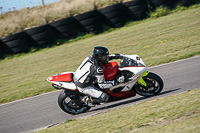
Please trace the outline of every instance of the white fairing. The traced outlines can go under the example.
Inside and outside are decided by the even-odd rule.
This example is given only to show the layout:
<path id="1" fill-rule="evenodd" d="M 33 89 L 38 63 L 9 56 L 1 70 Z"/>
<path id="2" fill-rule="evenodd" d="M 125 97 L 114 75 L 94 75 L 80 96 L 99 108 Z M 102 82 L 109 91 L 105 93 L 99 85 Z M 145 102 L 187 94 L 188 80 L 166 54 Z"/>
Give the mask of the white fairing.
<path id="1" fill-rule="evenodd" d="M 57 85 L 64 88 L 71 90 L 77 90 L 77 89 L 76 85 L 72 82 L 64 82 L 54 81 L 50 81 L 51 79 L 49 78 L 51 78 L 50 76 L 47 80 L 47 81 Z M 74 72 L 62 72 L 64 73 L 57 74 L 59 75 L 63 74 L 72 73 L 74 74 Z M 55 74 L 54 76 L 56 76 Z"/>
<path id="2" fill-rule="evenodd" d="M 72 82 L 51 82 L 53 83 L 60 86 L 61 87 L 72 90 L 77 90 L 76 85 Z"/>
<path id="3" fill-rule="evenodd" d="M 120 71 L 127 70 L 132 72 L 136 75 L 134 76 L 142 75 L 145 71 L 147 68 L 143 60 L 137 55 L 123 55 L 123 56 L 128 58 L 131 59 L 135 60 L 138 64 L 139 64 L 139 63 L 143 65 L 144 66 L 137 66 L 123 67 L 119 68 Z"/>
<path id="4" fill-rule="evenodd" d="M 130 66 L 120 67 L 119 70 L 121 71 L 126 70 L 130 71 L 134 73 L 134 76 L 132 77 L 132 81 L 126 84 L 126 85 L 122 91 L 127 91 L 131 90 L 134 85 L 146 70 L 147 68 L 143 60 L 137 55 L 123 55 L 123 57 L 128 57 L 126 58 L 131 59 L 135 61 L 139 64 L 139 63 L 143 66 Z"/>

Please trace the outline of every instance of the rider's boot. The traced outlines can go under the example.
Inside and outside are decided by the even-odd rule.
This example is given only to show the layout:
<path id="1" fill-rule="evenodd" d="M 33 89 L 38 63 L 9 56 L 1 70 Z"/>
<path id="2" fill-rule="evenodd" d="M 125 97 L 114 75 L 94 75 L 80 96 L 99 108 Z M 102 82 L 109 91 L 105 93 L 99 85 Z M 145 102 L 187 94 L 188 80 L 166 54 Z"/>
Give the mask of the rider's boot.
<path id="1" fill-rule="evenodd" d="M 96 103 L 95 105 L 91 97 L 89 96 L 83 96 L 82 101 L 83 102 L 87 105 L 91 107 L 95 107 L 96 105 Z"/>
<path id="2" fill-rule="evenodd" d="M 109 97 L 106 93 L 102 93 L 99 98 L 93 98 L 90 96 L 83 96 L 82 101 L 89 106 L 92 107 L 96 106 L 96 104 L 103 104 L 107 102 L 109 98 Z"/>

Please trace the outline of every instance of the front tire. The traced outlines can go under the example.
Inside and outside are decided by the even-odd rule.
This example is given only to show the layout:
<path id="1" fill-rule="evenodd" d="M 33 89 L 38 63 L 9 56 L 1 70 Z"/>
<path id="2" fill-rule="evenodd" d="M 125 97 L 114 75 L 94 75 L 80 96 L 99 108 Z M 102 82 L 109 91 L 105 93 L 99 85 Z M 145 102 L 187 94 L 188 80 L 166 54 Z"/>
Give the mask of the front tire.
<path id="1" fill-rule="evenodd" d="M 65 112 L 71 114 L 78 114 L 83 113 L 89 110 L 91 107 L 88 106 L 84 104 L 81 100 L 80 93 L 67 90 L 62 90 L 60 94 L 59 95 L 58 99 L 58 103 L 61 109 Z"/>
<path id="2" fill-rule="evenodd" d="M 139 85 L 136 85 L 135 89 L 136 93 L 142 96 L 146 96 L 147 97 L 157 95 L 162 91 L 164 85 L 163 81 L 160 76 L 159 76 L 154 73 L 149 72 L 149 74 L 147 76 L 143 77 L 144 81 L 148 84 L 147 85 L 146 87 L 142 85 L 138 84 Z"/>

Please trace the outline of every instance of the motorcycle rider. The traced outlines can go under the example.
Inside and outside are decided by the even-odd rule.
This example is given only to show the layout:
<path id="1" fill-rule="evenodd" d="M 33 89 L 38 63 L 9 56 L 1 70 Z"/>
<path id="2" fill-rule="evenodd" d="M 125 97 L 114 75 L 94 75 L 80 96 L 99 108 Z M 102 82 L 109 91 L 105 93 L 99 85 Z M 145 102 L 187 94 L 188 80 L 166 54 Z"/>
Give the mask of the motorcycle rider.
<path id="1" fill-rule="evenodd" d="M 84 96 L 82 100 L 84 102 L 89 106 L 94 106 L 94 104 L 97 104 L 104 103 L 108 100 L 109 96 L 98 88 L 93 85 L 94 82 L 96 81 L 101 89 L 104 89 L 109 88 L 115 85 L 115 81 L 114 80 L 110 81 L 105 81 L 103 70 L 104 69 L 103 65 L 108 63 L 109 60 L 115 59 L 119 59 L 121 58 L 120 54 L 109 55 L 109 52 L 107 48 L 105 47 L 97 46 L 99 47 L 94 47 L 93 54 L 93 55 L 86 58 L 81 64 L 76 71 L 74 76 L 74 80 L 75 84 L 80 92 L 88 96 Z"/>

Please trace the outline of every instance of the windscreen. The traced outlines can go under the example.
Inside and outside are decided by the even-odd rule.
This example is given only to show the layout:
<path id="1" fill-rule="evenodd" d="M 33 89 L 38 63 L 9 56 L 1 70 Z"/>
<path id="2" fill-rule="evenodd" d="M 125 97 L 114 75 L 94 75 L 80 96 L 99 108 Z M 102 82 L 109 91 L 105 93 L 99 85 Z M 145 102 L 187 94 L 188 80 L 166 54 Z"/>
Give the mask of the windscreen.
<path id="1" fill-rule="evenodd" d="M 133 66 L 144 66 L 144 65 L 140 63 L 135 60 L 125 57 L 124 57 L 120 63 L 120 67 Z"/>

